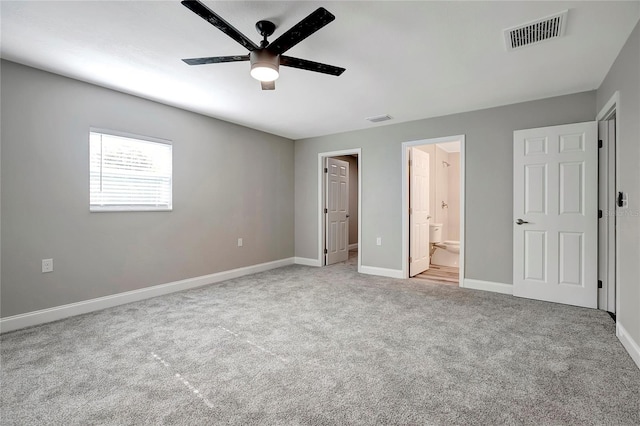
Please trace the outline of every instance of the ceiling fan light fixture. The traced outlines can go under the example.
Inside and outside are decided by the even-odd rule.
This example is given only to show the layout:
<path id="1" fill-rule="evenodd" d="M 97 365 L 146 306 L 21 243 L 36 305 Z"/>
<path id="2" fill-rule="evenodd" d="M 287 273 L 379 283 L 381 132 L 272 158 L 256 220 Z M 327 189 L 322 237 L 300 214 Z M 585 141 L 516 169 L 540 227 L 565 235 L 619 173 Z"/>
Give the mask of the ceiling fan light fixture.
<path id="1" fill-rule="evenodd" d="M 250 51 L 251 72 L 251 76 L 257 80 L 263 82 L 271 82 L 276 80 L 279 76 L 279 55 L 274 54 L 264 49 Z"/>
<path id="2" fill-rule="evenodd" d="M 324 8 L 320 7 L 282 34 L 274 42 L 269 42 L 268 37 L 274 33 L 276 26 L 272 21 L 261 20 L 256 23 L 256 30 L 263 38 L 259 45 L 240 32 L 199 0 L 181 0 L 183 5 L 197 15 L 224 33 L 249 51 L 249 55 L 241 55 L 193 58 L 182 59 L 188 65 L 197 65 L 230 62 L 250 61 L 250 75 L 261 83 L 262 90 L 275 90 L 275 81 L 279 76 L 279 65 L 336 76 L 341 75 L 345 70 L 344 68 L 293 57 L 282 55 L 287 51 L 334 20 L 335 16 Z"/>

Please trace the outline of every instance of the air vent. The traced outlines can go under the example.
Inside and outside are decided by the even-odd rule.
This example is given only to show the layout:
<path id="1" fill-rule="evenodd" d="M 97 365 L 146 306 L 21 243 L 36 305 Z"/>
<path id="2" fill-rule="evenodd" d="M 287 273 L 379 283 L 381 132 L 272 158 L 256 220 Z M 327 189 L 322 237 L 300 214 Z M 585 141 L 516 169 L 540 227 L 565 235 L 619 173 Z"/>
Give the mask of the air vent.
<path id="1" fill-rule="evenodd" d="M 556 14 L 525 24 L 520 25 L 504 30 L 505 41 L 507 50 L 513 50 L 539 43 L 543 41 L 560 37 L 563 35 L 565 30 L 568 10 L 565 10 Z"/>
<path id="2" fill-rule="evenodd" d="M 391 120 L 392 117 L 388 115 L 381 115 L 377 116 L 368 117 L 365 119 L 371 122 L 374 123 L 390 120 Z"/>

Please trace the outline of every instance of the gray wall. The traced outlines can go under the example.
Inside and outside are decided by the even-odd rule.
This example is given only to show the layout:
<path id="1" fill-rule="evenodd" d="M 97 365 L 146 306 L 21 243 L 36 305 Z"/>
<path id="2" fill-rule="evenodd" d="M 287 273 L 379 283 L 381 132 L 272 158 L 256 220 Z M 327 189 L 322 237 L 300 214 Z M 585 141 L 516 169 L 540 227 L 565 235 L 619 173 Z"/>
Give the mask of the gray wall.
<path id="1" fill-rule="evenodd" d="M 466 241 L 465 274 L 467 278 L 512 284 L 512 220 L 513 130 L 523 129 L 594 120 L 595 91 L 593 91 L 489 109 L 391 125 L 374 127 L 370 129 L 295 141 L 295 256 L 318 259 L 317 224 L 317 153 L 339 150 L 361 148 L 362 203 L 361 242 L 362 265 L 398 270 L 402 268 L 401 249 L 401 146 L 402 142 L 462 134 L 466 134 Z M 382 237 L 382 246 L 376 246 L 376 237 Z"/>
<path id="2" fill-rule="evenodd" d="M 618 278 L 617 284 L 620 310 L 617 314 L 617 319 L 629 333 L 636 343 L 640 343 L 640 172 L 640 22 L 635 28 L 597 92 L 597 104 L 596 113 L 602 109 L 616 91 L 620 91 L 620 99 L 617 108 L 618 127 L 617 132 L 617 190 L 628 193 L 629 203 L 627 209 L 619 209 L 617 218 L 618 266 L 617 270 Z"/>
<path id="3" fill-rule="evenodd" d="M 294 150 L 293 141 L 181 110 L 9 62 L 3 61 L 1 77 L 2 104 L 1 131 L 2 148 L 1 168 L 2 246 L 1 309 L 3 317 L 250 265 L 292 257 L 294 253 L 293 239 Z M 88 130 L 92 126 L 173 140 L 173 212 L 89 213 L 88 180 Z M 54 273 L 41 274 L 42 258 L 54 258 Z M 244 247 L 237 248 L 237 237 L 244 238 Z"/>

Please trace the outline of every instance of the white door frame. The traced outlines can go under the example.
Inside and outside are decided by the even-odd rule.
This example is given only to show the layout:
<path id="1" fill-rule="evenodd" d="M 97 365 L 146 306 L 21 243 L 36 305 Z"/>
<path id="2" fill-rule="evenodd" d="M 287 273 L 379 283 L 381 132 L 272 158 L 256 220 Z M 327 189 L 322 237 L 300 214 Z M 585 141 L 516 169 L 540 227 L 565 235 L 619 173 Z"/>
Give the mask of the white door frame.
<path id="1" fill-rule="evenodd" d="M 404 142 L 401 147 L 402 151 L 402 227 L 402 277 L 406 279 L 409 278 L 409 212 L 409 163 L 408 147 L 451 142 L 460 142 L 460 242 L 459 265 L 459 286 L 464 287 L 464 273 L 465 233 L 464 234 L 465 225 L 465 135 L 457 135 L 444 137 Z"/>
<path id="2" fill-rule="evenodd" d="M 609 280 L 603 281 L 603 294 L 606 295 L 606 302 L 603 307 L 599 305 L 599 309 L 608 310 L 608 295 L 615 290 L 615 300 L 616 322 L 620 314 L 620 302 L 621 298 L 619 282 L 619 275 L 618 260 L 616 255 L 618 248 L 618 240 L 616 237 L 615 242 L 615 246 L 609 248 L 608 256 L 610 261 L 615 267 L 615 276 L 614 289 L 609 288 Z M 618 145 L 619 124 L 620 120 L 619 100 L 620 96 L 619 91 L 616 91 L 609 100 L 603 107 L 597 115 L 596 121 L 606 121 L 615 115 L 615 134 L 614 147 Z M 616 151 L 613 170 L 607 168 L 608 179 L 613 179 L 616 183 L 616 170 L 618 166 L 618 157 Z M 611 227 L 607 226 L 607 240 L 610 241 L 612 237 L 615 237 L 615 230 L 611 231 Z M 604 213 L 602 220 L 608 221 L 608 216 Z M 609 196 L 615 196 L 617 188 L 614 188 L 614 193 Z M 610 232 L 614 232 L 614 236 L 610 235 Z M 602 182 L 598 182 L 599 187 Z M 616 334 L 618 334 L 617 327 L 616 328 Z M 611 214 L 611 212 L 602 212 L 607 213 Z M 607 269 L 606 274 L 609 274 Z"/>
<path id="3" fill-rule="evenodd" d="M 331 157 L 350 155 L 357 155 L 358 175 L 358 250 L 357 271 L 361 272 L 362 248 L 361 240 L 362 226 L 362 206 L 361 202 L 362 196 L 362 181 L 361 177 L 362 169 L 362 148 L 356 148 L 344 150 L 318 153 L 318 240 L 318 266 L 325 266 L 325 254 L 324 256 L 326 229 L 324 214 L 325 198 L 326 198 L 325 189 L 324 169 L 325 165 L 325 159 Z"/>

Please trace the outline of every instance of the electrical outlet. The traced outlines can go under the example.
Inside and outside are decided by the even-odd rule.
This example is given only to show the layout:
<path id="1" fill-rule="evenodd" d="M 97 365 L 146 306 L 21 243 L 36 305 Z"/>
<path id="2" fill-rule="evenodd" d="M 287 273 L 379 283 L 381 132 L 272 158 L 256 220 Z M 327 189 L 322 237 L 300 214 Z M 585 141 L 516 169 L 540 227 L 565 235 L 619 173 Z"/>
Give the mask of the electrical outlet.
<path id="1" fill-rule="evenodd" d="M 238 247 L 242 247 L 243 245 L 243 240 L 242 238 L 238 238 L 238 242 L 237 243 Z"/>
<path id="2" fill-rule="evenodd" d="M 382 241 L 381 237 L 377 237 L 376 241 L 376 245 L 379 246 L 381 246 L 382 242 Z"/>
<path id="3" fill-rule="evenodd" d="M 42 273 L 53 272 L 53 259 L 42 259 Z"/>

